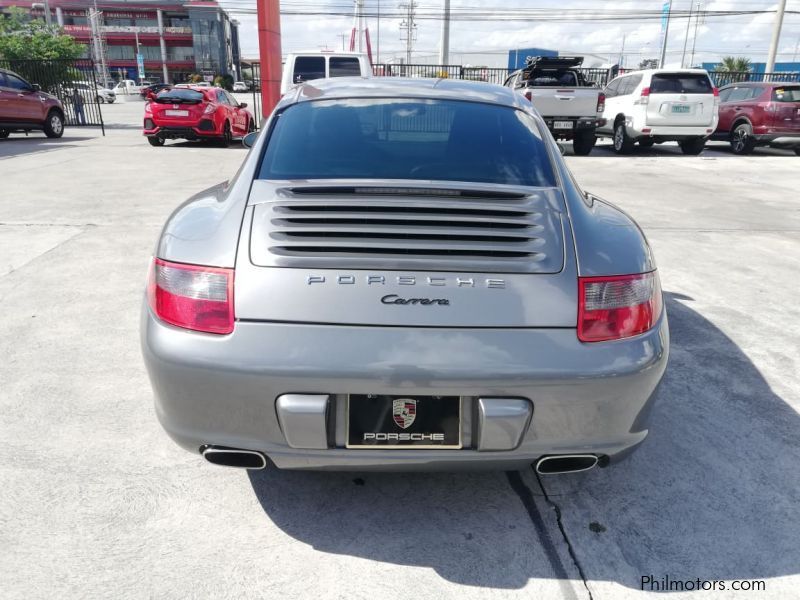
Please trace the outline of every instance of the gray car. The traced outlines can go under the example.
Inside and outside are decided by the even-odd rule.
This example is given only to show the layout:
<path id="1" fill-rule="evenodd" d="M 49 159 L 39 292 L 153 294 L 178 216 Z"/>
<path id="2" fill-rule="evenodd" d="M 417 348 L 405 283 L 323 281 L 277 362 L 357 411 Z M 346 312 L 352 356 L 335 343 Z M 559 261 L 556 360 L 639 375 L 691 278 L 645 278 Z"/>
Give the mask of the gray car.
<path id="1" fill-rule="evenodd" d="M 667 363 L 669 336 L 658 275 L 650 247 L 638 225 L 620 209 L 579 189 L 539 114 L 523 97 L 501 86 L 450 80 L 382 78 L 338 78 L 304 83 L 280 101 L 234 179 L 187 200 L 168 219 L 156 247 L 142 315 L 142 346 L 161 424 L 178 444 L 216 464 L 249 468 L 388 470 L 535 467 L 541 473 L 580 471 L 620 459 L 646 439 L 650 407 Z"/>

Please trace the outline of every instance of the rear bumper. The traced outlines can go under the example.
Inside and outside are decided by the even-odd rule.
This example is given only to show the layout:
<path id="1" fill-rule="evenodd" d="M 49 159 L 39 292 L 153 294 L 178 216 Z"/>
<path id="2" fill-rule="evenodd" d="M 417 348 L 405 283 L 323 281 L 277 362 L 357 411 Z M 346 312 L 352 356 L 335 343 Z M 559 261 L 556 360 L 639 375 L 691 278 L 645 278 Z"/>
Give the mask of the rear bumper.
<path id="1" fill-rule="evenodd" d="M 239 322 L 228 337 L 199 334 L 168 326 L 155 319 L 145 305 L 141 329 L 143 354 L 155 395 L 156 412 L 163 427 L 178 444 L 193 453 L 206 444 L 261 451 L 279 468 L 352 470 L 357 469 L 400 470 L 474 468 L 507 468 L 529 464 L 545 454 L 588 453 L 620 458 L 644 440 L 653 396 L 666 367 L 669 340 L 666 313 L 650 332 L 627 340 L 595 344 L 581 344 L 572 329 L 456 329 L 340 326 Z M 462 399 L 462 450 L 354 450 L 344 448 L 344 401 L 347 394 L 459 395 Z M 501 451 L 478 451 L 478 398 L 525 398 L 532 404 L 532 416 L 515 448 Z M 286 394 L 329 394 L 326 439 L 322 449 L 289 447 L 288 439 L 308 438 L 309 432 L 282 431 L 276 411 L 277 398 Z"/>
<path id="2" fill-rule="evenodd" d="M 189 125 L 183 125 L 173 124 L 163 125 L 152 121 L 152 119 L 146 119 L 143 131 L 143 135 L 150 137 L 158 136 L 167 139 L 198 139 L 222 136 L 222 132 L 217 130 L 217 126 L 212 120 L 204 119 L 196 123 Z"/>
<path id="3" fill-rule="evenodd" d="M 576 132 L 593 131 L 605 124 L 605 119 L 593 117 L 559 117 L 545 116 L 543 118 L 549 131 L 557 138 L 572 137 Z M 566 122 L 568 121 L 572 123 L 572 129 L 554 129 L 554 121 Z"/>

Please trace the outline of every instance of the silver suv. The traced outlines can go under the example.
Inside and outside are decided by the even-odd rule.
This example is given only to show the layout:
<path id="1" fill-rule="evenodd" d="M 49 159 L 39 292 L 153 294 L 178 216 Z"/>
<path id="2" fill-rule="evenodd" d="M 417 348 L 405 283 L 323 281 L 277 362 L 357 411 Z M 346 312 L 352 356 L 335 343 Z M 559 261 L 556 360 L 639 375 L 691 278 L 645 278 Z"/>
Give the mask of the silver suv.
<path id="1" fill-rule="evenodd" d="M 162 426 L 180 445 L 216 464 L 249 468 L 340 469 L 441 469 L 467 466 L 501 468 L 535 464 L 541 473 L 585 470 L 621 458 L 646 438 L 648 410 L 668 360 L 668 331 L 657 270 L 644 234 L 624 212 L 578 189 L 544 123 L 524 97 L 501 86 L 446 80 L 344 78 L 306 82 L 281 100 L 233 181 L 206 191 L 183 203 L 168 220 L 156 247 L 142 317 L 142 346 Z"/>

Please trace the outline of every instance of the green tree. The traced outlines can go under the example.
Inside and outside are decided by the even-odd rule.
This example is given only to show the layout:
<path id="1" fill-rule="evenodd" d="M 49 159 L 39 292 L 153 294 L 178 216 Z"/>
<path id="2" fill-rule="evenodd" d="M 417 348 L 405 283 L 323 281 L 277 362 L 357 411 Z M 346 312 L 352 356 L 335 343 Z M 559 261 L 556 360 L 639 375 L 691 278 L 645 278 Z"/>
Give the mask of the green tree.
<path id="1" fill-rule="evenodd" d="M 0 58 L 11 60 L 48 60 L 59 59 L 74 60 L 82 55 L 84 47 L 62 31 L 59 27 L 46 25 L 44 21 L 36 19 L 31 19 L 20 9 L 12 6 L 7 17 L 0 19 Z"/>
<path id="2" fill-rule="evenodd" d="M 717 67 L 717 71 L 725 73 L 746 73 L 751 71 L 751 61 L 749 58 L 729 56 L 725 56 Z"/>

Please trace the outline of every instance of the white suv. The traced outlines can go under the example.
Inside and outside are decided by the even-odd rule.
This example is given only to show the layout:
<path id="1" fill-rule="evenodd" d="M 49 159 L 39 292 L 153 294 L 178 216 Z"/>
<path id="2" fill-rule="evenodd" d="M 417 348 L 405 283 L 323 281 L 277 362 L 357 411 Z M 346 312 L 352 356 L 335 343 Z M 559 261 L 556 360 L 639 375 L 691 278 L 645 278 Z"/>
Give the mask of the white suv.
<path id="1" fill-rule="evenodd" d="M 655 69 L 627 73 L 612 80 L 604 90 L 606 100 L 603 115 L 606 123 L 597 130 L 598 137 L 613 137 L 614 151 L 620 154 L 630 153 L 637 141 L 643 148 L 667 141 L 677 141 L 684 154 L 698 155 L 703 150 L 706 140 L 716 129 L 719 116 L 719 95 L 707 72 L 701 69 Z"/>

